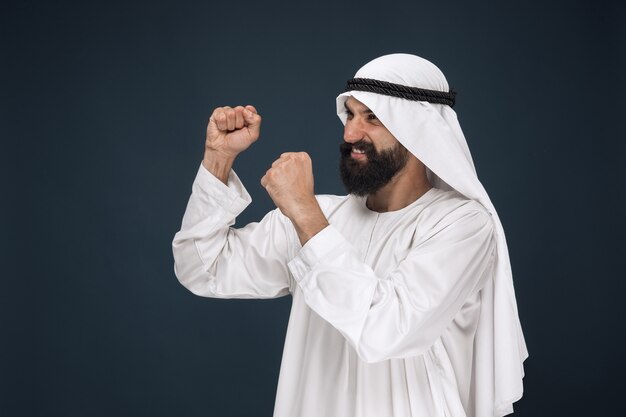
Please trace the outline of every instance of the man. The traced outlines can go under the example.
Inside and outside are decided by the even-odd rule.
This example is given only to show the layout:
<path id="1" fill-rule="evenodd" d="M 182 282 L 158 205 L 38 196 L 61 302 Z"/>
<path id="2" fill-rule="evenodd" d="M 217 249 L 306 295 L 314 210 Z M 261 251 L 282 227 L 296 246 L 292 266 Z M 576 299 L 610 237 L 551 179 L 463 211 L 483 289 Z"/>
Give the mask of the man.
<path id="1" fill-rule="evenodd" d="M 293 300 L 283 356 L 274 413 L 274 417 L 501 416 L 513 412 L 512 404 L 522 396 L 523 361 L 528 355 L 519 322 L 504 233 L 494 208 L 477 178 L 467 145 L 453 110 L 454 98 L 442 73 L 432 63 L 410 54 L 392 54 L 373 60 L 360 69 L 337 100 L 337 112 L 345 125 L 340 172 L 349 196 L 314 195 L 311 161 L 305 153 L 283 153 L 260 180 L 278 208 L 259 221 L 238 229 L 230 228 L 237 216 L 251 200 L 232 168 L 235 157 L 258 139 L 261 118 L 253 106 L 216 108 L 209 120 L 205 152 L 182 223 L 173 241 L 176 277 L 192 292 L 202 296 L 228 298 L 269 298 L 292 294 Z"/>

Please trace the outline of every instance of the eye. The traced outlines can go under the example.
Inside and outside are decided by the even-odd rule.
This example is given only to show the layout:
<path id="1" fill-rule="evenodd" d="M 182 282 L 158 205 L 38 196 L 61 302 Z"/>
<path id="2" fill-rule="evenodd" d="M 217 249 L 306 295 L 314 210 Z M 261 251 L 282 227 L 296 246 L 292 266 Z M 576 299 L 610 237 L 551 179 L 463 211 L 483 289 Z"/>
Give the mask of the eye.
<path id="1" fill-rule="evenodd" d="M 345 113 L 348 119 L 351 119 L 353 115 L 353 113 L 351 111 L 347 110 L 343 113 Z"/>
<path id="2" fill-rule="evenodd" d="M 371 113 L 369 114 L 368 115 L 368 120 L 377 120 L 377 118 L 375 114 Z"/>

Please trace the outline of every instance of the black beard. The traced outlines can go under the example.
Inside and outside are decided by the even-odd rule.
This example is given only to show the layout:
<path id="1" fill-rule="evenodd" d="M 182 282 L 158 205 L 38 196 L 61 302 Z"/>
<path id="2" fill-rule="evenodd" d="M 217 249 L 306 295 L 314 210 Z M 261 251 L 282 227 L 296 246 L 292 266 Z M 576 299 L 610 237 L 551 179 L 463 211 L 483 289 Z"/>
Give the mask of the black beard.
<path id="1" fill-rule="evenodd" d="M 360 141 L 353 144 L 344 142 L 340 146 L 340 151 L 341 155 L 340 164 L 340 175 L 345 187 L 349 193 L 359 196 L 363 196 L 375 193 L 384 186 L 389 183 L 394 176 L 405 166 L 408 159 L 408 151 L 404 146 L 399 143 L 391 149 L 386 149 L 378 153 L 371 143 Z M 353 147 L 363 150 L 367 157 L 366 161 L 361 162 L 351 157 Z"/>

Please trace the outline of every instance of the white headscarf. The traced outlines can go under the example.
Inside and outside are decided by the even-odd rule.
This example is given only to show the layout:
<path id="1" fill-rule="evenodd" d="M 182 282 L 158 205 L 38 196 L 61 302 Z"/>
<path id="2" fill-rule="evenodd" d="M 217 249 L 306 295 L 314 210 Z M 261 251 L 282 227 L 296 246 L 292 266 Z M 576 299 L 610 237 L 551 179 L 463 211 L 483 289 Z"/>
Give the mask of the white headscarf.
<path id="1" fill-rule="evenodd" d="M 345 102 L 350 95 L 367 106 L 393 135 L 401 143 L 427 167 L 428 178 L 434 187 L 446 190 L 454 189 L 465 196 L 481 203 L 493 217 L 497 236 L 497 256 L 494 276 L 482 291 L 482 306 L 474 344 L 474 364 L 472 379 L 474 393 L 475 415 L 499 417 L 513 412 L 513 403 L 522 397 L 524 372 L 523 363 L 528 354 L 518 315 L 509 256 L 503 228 L 493 204 L 477 176 L 468 146 L 454 110 L 448 105 L 417 101 L 362 91 L 349 91 L 339 95 L 336 100 L 338 117 L 346 124 Z M 406 54 L 392 54 L 377 58 L 360 68 L 353 78 L 366 78 L 425 89 L 449 92 L 449 86 L 443 73 L 432 63 L 417 56 Z"/>

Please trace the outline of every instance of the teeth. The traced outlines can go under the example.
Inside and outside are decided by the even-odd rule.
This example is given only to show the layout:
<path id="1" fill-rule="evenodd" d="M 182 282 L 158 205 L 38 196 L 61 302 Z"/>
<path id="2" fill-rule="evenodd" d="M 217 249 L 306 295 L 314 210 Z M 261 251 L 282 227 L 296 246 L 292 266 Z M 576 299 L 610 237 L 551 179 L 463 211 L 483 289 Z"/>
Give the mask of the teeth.
<path id="1" fill-rule="evenodd" d="M 365 152 L 365 151 L 360 149 L 354 148 L 352 148 L 352 152 L 360 154 L 364 154 Z"/>

